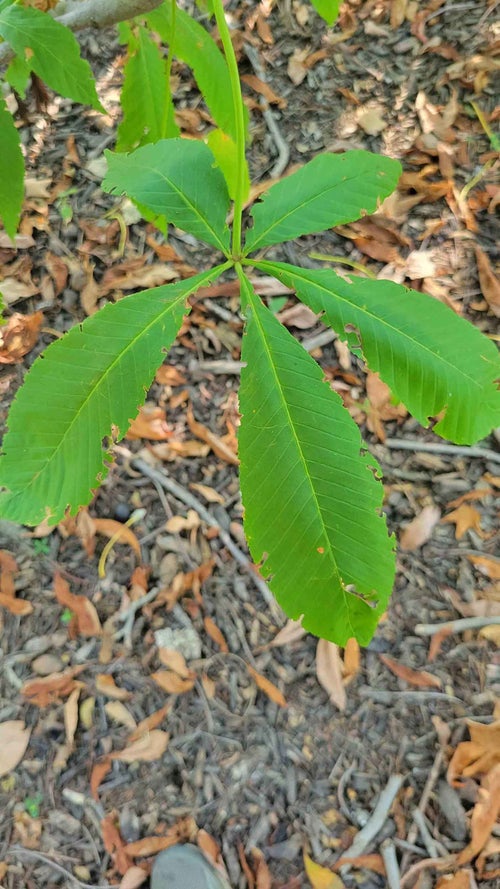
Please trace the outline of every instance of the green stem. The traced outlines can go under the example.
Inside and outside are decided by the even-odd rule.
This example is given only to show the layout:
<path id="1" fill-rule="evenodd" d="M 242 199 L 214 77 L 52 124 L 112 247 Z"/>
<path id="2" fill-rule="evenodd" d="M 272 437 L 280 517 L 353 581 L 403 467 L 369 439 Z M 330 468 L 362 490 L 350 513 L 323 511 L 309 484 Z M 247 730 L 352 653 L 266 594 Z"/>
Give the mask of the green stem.
<path id="1" fill-rule="evenodd" d="M 214 0 L 213 6 L 219 33 L 222 43 L 230 77 L 236 128 L 237 170 L 234 204 L 234 213 L 232 237 L 232 256 L 235 261 L 240 260 L 242 247 L 242 221 L 245 181 L 244 177 L 245 163 L 245 122 L 243 102 L 237 62 L 224 12 L 222 0 Z"/>
<path id="2" fill-rule="evenodd" d="M 170 86 L 173 57 L 173 52 L 175 35 L 176 13 L 176 0 L 171 0 L 171 37 L 165 71 L 165 78 L 166 88 L 165 103 L 163 111 L 162 128 L 162 138 L 166 138 L 168 131 L 169 115 L 173 108 L 173 104 L 171 90 Z"/>

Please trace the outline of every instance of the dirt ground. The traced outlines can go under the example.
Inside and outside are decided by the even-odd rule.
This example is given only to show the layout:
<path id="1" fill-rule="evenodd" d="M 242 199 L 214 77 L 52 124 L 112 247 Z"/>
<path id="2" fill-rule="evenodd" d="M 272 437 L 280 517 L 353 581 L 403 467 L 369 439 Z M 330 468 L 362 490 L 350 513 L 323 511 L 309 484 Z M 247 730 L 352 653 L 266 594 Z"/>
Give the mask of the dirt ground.
<path id="1" fill-rule="evenodd" d="M 20 616 L 0 607 L 0 724 L 20 719 L 30 731 L 29 745 L 18 766 L 0 779 L 0 887 L 16 889 L 146 885 L 153 855 L 175 838 L 196 842 L 226 869 L 234 889 L 300 889 L 304 886 L 423 889 L 500 886 L 499 836 L 494 817 L 480 849 L 464 855 L 499 758 L 500 659 L 498 655 L 500 438 L 494 434 L 476 449 L 450 449 L 398 407 L 365 367 L 286 293 L 280 317 L 312 353 L 342 396 L 383 469 L 388 522 L 402 542 L 392 603 L 368 649 L 334 650 L 290 626 L 255 577 L 244 542 L 235 450 L 241 321 L 234 286 L 203 291 L 152 388 L 139 426 L 119 445 L 107 480 L 79 521 L 34 533 L 0 522 L 1 579 L 12 577 L 17 597 L 33 606 Z M 498 307 L 486 282 L 483 257 L 495 262 L 495 153 L 475 108 L 495 127 L 494 43 L 497 2 L 407 4 L 398 0 L 357 0 L 344 5 L 339 24 L 328 30 L 306 3 L 284 0 L 252 23 L 255 4 L 229 4 L 241 33 L 241 72 L 266 81 L 275 95 L 264 116 L 251 78 L 244 87 L 251 111 L 250 167 L 257 183 L 326 151 L 363 147 L 401 158 L 405 172 L 400 190 L 377 217 L 271 250 L 270 255 L 316 268 L 325 264 L 310 253 L 339 256 L 374 273 L 432 293 L 498 341 Z M 34 94 L 19 111 L 29 179 L 20 240 L 15 250 L 0 240 L 2 275 L 21 283 L 6 315 L 44 313 L 32 348 L 21 360 L 0 365 L 0 422 L 5 426 L 8 407 L 28 367 L 48 343 L 107 301 L 211 265 L 210 251 L 176 229 L 166 238 L 99 189 L 104 147 L 114 147 L 123 51 L 112 32 L 81 34 L 82 46 L 97 76 L 106 117 L 50 95 L 44 111 L 37 113 Z M 200 136 L 208 123 L 188 70 L 177 62 L 173 67 L 181 123 L 187 133 Z M 456 767 L 460 781 L 446 781 L 448 765 L 469 734 L 470 720 L 486 728 L 488 769 Z M 114 543 L 99 574 L 104 549 L 115 529 L 136 510 L 143 510 L 126 543 Z M 305 871 L 304 852 L 320 865 L 342 871 L 332 885 Z M 268 300 L 284 298 L 276 285 L 264 279 L 260 289 Z M 160 650 L 177 650 L 186 660 L 179 666 Z M 441 624 L 459 619 L 467 624 L 438 632 Z M 359 833 L 366 824 L 374 830 L 363 845 Z M 148 734 L 136 729 L 147 718 Z"/>

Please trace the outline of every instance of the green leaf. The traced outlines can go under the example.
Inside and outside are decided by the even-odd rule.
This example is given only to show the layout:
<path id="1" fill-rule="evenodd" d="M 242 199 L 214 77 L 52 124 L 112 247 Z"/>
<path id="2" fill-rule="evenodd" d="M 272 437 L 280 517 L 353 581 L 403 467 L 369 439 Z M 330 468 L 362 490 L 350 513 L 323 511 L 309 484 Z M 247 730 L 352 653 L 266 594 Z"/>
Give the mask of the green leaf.
<path id="1" fill-rule="evenodd" d="M 335 22 L 338 16 L 341 0 L 311 0 L 312 4 L 318 13 L 327 23 L 330 27 Z"/>
<path id="2" fill-rule="evenodd" d="M 25 98 L 31 70 L 29 65 L 23 57 L 15 56 L 9 64 L 5 74 L 5 80 L 18 94 L 23 99 Z"/>
<path id="3" fill-rule="evenodd" d="M 395 188 L 401 172 L 399 161 L 360 150 L 337 154 L 320 154 L 301 169 L 275 184 L 262 196 L 262 200 L 254 206 L 251 214 L 254 220 L 254 226 L 248 233 L 245 245 L 245 253 L 307 234 L 320 231 L 358 219 L 362 215 L 374 212 L 379 202 L 389 195 Z"/>
<path id="4" fill-rule="evenodd" d="M 143 27 L 139 27 L 135 46 L 129 50 L 130 55 L 124 69 L 124 79 L 121 100 L 123 118 L 118 128 L 116 151 L 126 151 L 147 143 L 158 141 L 163 135 L 163 115 L 167 93 L 165 63 L 157 46 Z M 171 135 L 179 135 L 179 129 Z"/>
<path id="5" fill-rule="evenodd" d="M 220 129 L 215 129 L 209 133 L 206 141 L 213 155 L 225 178 L 230 197 L 234 200 L 237 186 L 238 158 L 238 152 L 234 140 Z M 250 181 L 248 171 L 247 165 L 244 170 L 245 182 L 242 200 L 245 201 L 248 196 L 250 189 Z"/>
<path id="6" fill-rule="evenodd" d="M 225 221 L 229 206 L 229 196 L 224 178 L 220 170 L 214 166 L 214 158 L 209 148 L 202 142 L 183 139 L 168 139 L 144 146 L 129 154 L 115 154 L 105 151 L 109 167 L 102 186 L 104 190 L 117 194 L 127 194 L 129 198 L 166 217 L 168 221 L 226 253 L 229 249 L 229 231 Z"/>
<path id="7" fill-rule="evenodd" d="M 437 300 L 389 281 L 364 279 L 352 276 L 342 277 L 330 270 L 307 270 L 281 263 L 255 262 L 256 266 L 297 291 L 298 297 L 316 313 L 324 313 L 323 320 L 354 348 L 360 345 L 367 364 L 382 377 L 393 393 L 424 426 L 428 425 L 429 418 L 445 413 L 434 427 L 436 433 L 459 443 L 473 443 L 488 434 L 493 427 L 500 425 L 500 391 L 496 382 L 500 379 L 500 357 L 496 346 L 474 327 Z M 350 326 L 358 332 L 349 333 Z"/>
<path id="8" fill-rule="evenodd" d="M 5 230 L 10 237 L 14 237 L 18 224 L 22 207 L 24 191 L 24 158 L 21 150 L 19 134 L 12 117 L 6 106 L 4 99 L 0 95 L 0 215 L 3 219 Z"/>
<path id="9" fill-rule="evenodd" d="M 75 101 L 87 104 L 100 111 L 104 111 L 97 95 L 93 76 L 90 66 L 80 55 L 80 47 L 72 32 L 49 15 L 34 8 L 14 5 L 0 11 L 0 33 L 18 55 L 24 57 L 27 50 L 27 60 L 32 70 L 50 87 L 62 95 Z"/>
<path id="10" fill-rule="evenodd" d="M 387 535 L 385 521 L 380 513 L 384 490 L 373 474 L 379 471 L 375 460 L 365 453 L 359 430 L 336 394 L 325 381 L 321 369 L 256 296 L 247 280 L 243 284 L 247 323 L 243 341 L 240 407 L 242 418 L 239 433 L 240 476 L 245 515 L 245 528 L 252 555 L 257 564 L 267 555 L 261 573 L 271 575 L 270 586 L 287 615 L 295 620 L 302 615 L 305 629 L 342 645 L 352 636 L 367 645 L 390 594 L 394 572 L 393 542 Z"/>
<path id="11" fill-rule="evenodd" d="M 54 343 L 35 362 L 12 405 L 8 420 L 9 430 L 4 439 L 4 453 L 0 460 L 0 485 L 9 490 L 0 494 L 0 517 L 33 526 L 49 514 L 51 525 L 61 521 L 69 504 L 73 515 L 79 506 L 89 502 L 92 491 L 106 475 L 109 456 L 101 441 L 112 434 L 112 424 L 119 429 L 112 435 L 116 440 L 125 434 L 165 353 L 171 346 L 186 311 L 186 298 L 201 286 L 213 280 L 225 269 L 223 265 L 176 284 L 163 286 L 127 297 L 114 304 L 109 304 Z"/>
<path id="12" fill-rule="evenodd" d="M 188 65 L 193 71 L 196 81 L 211 114 L 218 127 L 236 139 L 236 125 L 229 72 L 225 59 L 214 40 L 201 24 L 197 22 L 177 5 L 175 20 L 175 41 L 173 40 L 171 2 L 164 2 L 161 6 L 148 14 L 147 19 L 149 25 L 170 45 L 174 42 L 174 54 Z"/>

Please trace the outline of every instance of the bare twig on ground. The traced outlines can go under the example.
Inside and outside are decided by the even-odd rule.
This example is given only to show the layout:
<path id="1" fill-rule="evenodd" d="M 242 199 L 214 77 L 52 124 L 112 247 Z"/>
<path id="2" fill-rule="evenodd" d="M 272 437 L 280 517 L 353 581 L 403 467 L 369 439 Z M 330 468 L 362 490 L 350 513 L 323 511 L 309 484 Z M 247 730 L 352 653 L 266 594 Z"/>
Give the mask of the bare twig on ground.
<path id="1" fill-rule="evenodd" d="M 387 691 L 369 688 L 367 685 L 360 688 L 360 696 L 363 698 L 368 698 L 379 703 L 388 704 L 393 704 L 396 700 L 400 699 L 413 702 L 417 702 L 427 700 L 440 700 L 463 705 L 464 702 L 459 698 L 448 694 L 444 692 L 427 691 L 424 689 L 417 691 L 410 690 L 402 691 Z"/>
<path id="2" fill-rule="evenodd" d="M 438 633 L 444 630 L 450 633 L 460 633 L 466 630 L 473 629 L 478 629 L 492 625 L 500 625 L 500 616 L 475 616 L 437 624 L 417 624 L 414 629 L 415 633 L 420 636 L 430 636 Z"/>
<path id="3" fill-rule="evenodd" d="M 136 613 L 145 605 L 152 601 L 158 594 L 158 589 L 156 586 L 143 596 L 131 602 L 127 609 L 116 616 L 116 619 L 124 623 L 124 626 L 114 634 L 115 641 L 122 639 L 127 648 L 132 648 L 132 632 Z"/>
<path id="4" fill-rule="evenodd" d="M 433 868 L 440 871 L 445 870 L 452 866 L 455 861 L 455 856 L 449 856 L 449 858 L 432 858 L 424 859 L 411 867 L 406 873 L 402 875 L 400 882 L 400 889 L 406 889 L 406 887 L 412 885 L 415 877 L 423 870 Z"/>
<path id="5" fill-rule="evenodd" d="M 44 864 L 49 866 L 66 878 L 69 881 L 82 889 L 119 889 L 118 885 L 108 883 L 99 885 L 83 882 L 77 878 L 69 871 L 64 868 L 52 859 L 37 851 L 33 850 L 29 850 L 19 846 L 14 845 L 9 847 L 7 854 L 16 857 L 23 857 L 39 861 Z"/>
<path id="6" fill-rule="evenodd" d="M 160 5 L 163 0 L 81 0 L 70 4 L 65 13 L 53 16 L 56 21 L 72 30 L 76 30 L 86 27 L 102 28 L 123 21 L 133 18 L 138 15 L 147 13 Z M 0 65 L 7 63 L 16 55 L 6 41 L 0 47 Z"/>
<path id="7" fill-rule="evenodd" d="M 428 854 L 432 857 L 436 857 L 440 854 L 446 856 L 447 852 L 443 844 L 437 842 L 431 834 L 426 823 L 424 814 L 418 809 L 413 812 L 414 823 L 417 827 Z"/>
<path id="8" fill-rule="evenodd" d="M 437 752 L 431 769 L 427 778 L 418 806 L 413 815 L 413 822 L 408 832 L 407 841 L 410 844 L 414 844 L 417 838 L 419 829 L 419 824 L 417 814 L 424 815 L 432 792 L 439 777 L 444 757 L 443 749 L 440 747 Z M 405 871 L 410 856 L 407 851 L 402 860 L 402 870 Z M 436 857 L 437 854 L 432 853 L 428 850 L 432 857 Z M 423 837 L 425 843 L 425 838 Z"/>
<path id="9" fill-rule="evenodd" d="M 264 120 L 277 148 L 278 153 L 278 157 L 270 172 L 270 178 L 279 178 L 286 168 L 290 157 L 290 149 L 288 144 L 283 137 L 276 121 L 275 117 L 266 100 L 263 96 L 259 96 L 259 103 Z M 266 76 L 257 52 L 250 44 L 246 43 L 244 45 L 245 52 L 257 76 L 262 82 L 267 82 Z"/>
<path id="10" fill-rule="evenodd" d="M 359 831 L 350 847 L 343 853 L 343 857 L 351 858 L 355 858 L 364 853 L 367 848 L 382 828 L 388 816 L 394 800 L 403 782 L 403 776 L 399 775 L 392 775 L 389 779 L 386 786 L 380 795 L 378 802 L 371 816 L 365 826 Z M 341 873 L 347 873 L 350 869 L 350 865 L 347 864 L 341 868 Z"/>
<path id="11" fill-rule="evenodd" d="M 264 600 L 275 617 L 280 615 L 279 607 L 265 581 L 261 578 L 252 562 L 234 542 L 229 533 L 222 528 L 219 523 L 196 497 L 164 473 L 151 467 L 144 461 L 140 459 L 135 459 L 131 462 L 133 467 L 153 481 L 155 480 L 168 492 L 196 511 L 202 520 L 211 527 L 218 529 L 218 535 L 237 563 L 248 572 L 257 587 L 263 596 Z"/>
<path id="12" fill-rule="evenodd" d="M 387 840 L 382 843 L 381 852 L 386 873 L 388 889 L 400 889 L 400 875 L 395 846 L 391 840 Z"/>
<path id="13" fill-rule="evenodd" d="M 384 443 L 389 449 L 400 450 L 407 450 L 449 455 L 454 456 L 462 456 L 470 458 L 478 458 L 500 463 L 500 453 L 488 448 L 460 446 L 437 442 L 421 442 L 417 440 L 401 439 L 397 439 L 387 438 Z"/>

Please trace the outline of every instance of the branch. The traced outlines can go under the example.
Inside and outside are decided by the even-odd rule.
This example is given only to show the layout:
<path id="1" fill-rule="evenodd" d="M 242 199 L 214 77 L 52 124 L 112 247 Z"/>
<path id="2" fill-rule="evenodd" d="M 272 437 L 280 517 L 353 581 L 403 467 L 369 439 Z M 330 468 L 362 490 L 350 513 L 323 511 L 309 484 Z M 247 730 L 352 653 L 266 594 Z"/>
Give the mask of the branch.
<path id="1" fill-rule="evenodd" d="M 162 0 L 81 0 L 81 2 L 73 3 L 68 6 L 61 2 L 57 8 L 66 6 L 66 10 L 63 14 L 54 16 L 55 20 L 74 31 L 86 27 L 101 28 L 134 18 L 136 16 L 146 14 L 161 4 Z M 7 63 L 16 55 L 6 41 L 0 45 L 0 65 Z"/>

